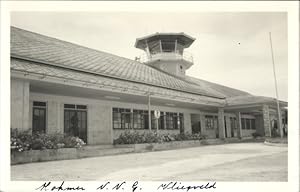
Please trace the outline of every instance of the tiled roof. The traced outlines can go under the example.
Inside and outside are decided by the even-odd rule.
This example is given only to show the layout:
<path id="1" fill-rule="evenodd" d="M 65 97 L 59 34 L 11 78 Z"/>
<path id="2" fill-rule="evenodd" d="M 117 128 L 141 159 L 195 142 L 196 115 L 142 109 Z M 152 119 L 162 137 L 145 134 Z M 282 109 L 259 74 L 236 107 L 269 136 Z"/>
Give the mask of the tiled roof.
<path id="1" fill-rule="evenodd" d="M 203 86 L 194 84 L 192 83 L 173 76 L 141 63 L 128 59 L 107 53 L 88 48 L 49 37 L 14 27 L 11 27 L 11 57 L 15 58 L 19 58 L 47 65 L 70 69 L 86 73 L 92 73 L 97 75 L 115 78 L 121 80 L 130 81 L 174 90 L 202 95 L 219 98 L 224 98 L 222 94 L 218 94 L 218 92 L 210 90 Z"/>
<path id="2" fill-rule="evenodd" d="M 241 95 L 243 96 L 239 96 L 231 97 L 226 99 L 227 105 L 228 106 L 248 105 L 251 104 L 267 103 L 271 103 L 275 104 L 276 103 L 276 99 L 274 98 L 261 96 L 245 95 Z M 283 106 L 287 106 L 287 102 L 284 101 L 280 101 L 281 107 Z"/>
<path id="3" fill-rule="evenodd" d="M 103 90 L 110 91 L 126 93 L 132 93 L 140 95 L 144 95 L 150 93 L 159 98 L 179 100 L 182 102 L 195 103 L 199 104 L 204 102 L 204 104 L 217 106 L 224 105 L 224 100 L 215 98 L 206 98 L 208 97 L 178 91 L 149 85 L 132 82 L 125 81 L 113 78 L 106 77 L 89 73 L 83 73 L 79 71 L 72 70 L 54 66 L 46 65 L 30 61 L 23 60 L 19 59 L 11 58 L 11 69 L 15 72 L 19 72 L 23 75 L 28 77 L 29 76 L 37 75 L 39 80 L 45 79 L 45 81 L 49 81 L 48 77 L 49 78 L 55 78 L 60 80 L 64 84 L 68 84 L 68 82 L 76 82 L 76 86 L 83 87 L 95 88 Z"/>
<path id="4" fill-rule="evenodd" d="M 252 95 L 248 93 L 243 91 L 228 87 L 218 84 L 195 78 L 193 77 L 187 76 L 184 78 L 188 81 L 190 81 L 197 84 L 202 87 L 211 92 L 213 92 L 216 94 L 220 94 L 224 97 L 228 98 L 230 97 L 243 96 L 248 96 Z"/>

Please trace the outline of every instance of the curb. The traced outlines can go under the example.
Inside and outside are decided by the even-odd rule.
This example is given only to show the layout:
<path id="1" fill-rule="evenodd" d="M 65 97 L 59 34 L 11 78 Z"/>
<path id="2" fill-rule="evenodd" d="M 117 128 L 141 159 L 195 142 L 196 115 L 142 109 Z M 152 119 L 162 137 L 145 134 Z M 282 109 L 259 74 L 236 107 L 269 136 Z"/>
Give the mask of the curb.
<path id="1" fill-rule="evenodd" d="M 264 140 L 264 144 L 267 145 L 271 146 L 284 147 L 288 147 L 288 143 L 273 143 L 265 141 Z"/>

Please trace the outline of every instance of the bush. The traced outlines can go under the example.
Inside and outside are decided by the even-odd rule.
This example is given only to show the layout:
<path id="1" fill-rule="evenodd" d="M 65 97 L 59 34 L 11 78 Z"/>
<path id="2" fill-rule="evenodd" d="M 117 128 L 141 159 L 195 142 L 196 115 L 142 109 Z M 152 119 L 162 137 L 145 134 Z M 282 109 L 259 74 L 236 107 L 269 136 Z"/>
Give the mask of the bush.
<path id="1" fill-rule="evenodd" d="M 175 135 L 175 139 L 176 141 L 189 140 L 197 140 L 206 139 L 207 137 L 206 135 L 202 135 L 199 133 L 195 134 L 187 133 L 181 133 L 177 135 Z"/>
<path id="2" fill-rule="evenodd" d="M 85 143 L 82 139 L 81 139 L 78 137 L 70 136 L 68 136 L 64 138 L 63 141 L 64 147 L 69 148 L 75 148 L 73 147 L 77 148 L 81 147 L 86 144 Z"/>
<path id="3" fill-rule="evenodd" d="M 118 138 L 114 140 L 114 144 L 129 144 L 148 143 L 158 143 L 174 141 L 193 140 L 198 140 L 207 138 L 205 137 L 207 136 L 202 136 L 199 134 L 184 134 L 182 133 L 173 135 L 169 134 L 162 134 L 155 132 L 144 132 L 140 133 L 137 131 L 129 130 L 129 131 L 122 132 Z"/>
<path id="4" fill-rule="evenodd" d="M 18 151 L 20 152 L 28 150 L 35 150 L 52 149 L 56 149 L 64 147 L 81 147 L 85 145 L 84 141 L 77 137 L 72 136 L 68 136 L 64 137 L 64 135 L 60 134 L 47 134 L 41 133 L 29 134 L 31 133 L 27 131 L 25 132 L 19 132 L 15 130 L 12 130 L 11 139 L 11 150 L 14 151 Z"/>
<path id="5" fill-rule="evenodd" d="M 15 129 L 16 130 L 12 130 L 11 137 L 11 150 L 14 151 L 19 151 L 19 152 L 31 149 L 32 137 L 33 136 L 28 133 L 30 132 L 25 132 L 17 133 L 19 132 Z"/>
<path id="6" fill-rule="evenodd" d="M 271 137 L 275 138 L 276 137 L 280 137 L 280 134 L 278 129 L 276 128 L 272 128 L 271 133 Z"/>
<path id="7" fill-rule="evenodd" d="M 253 133 L 252 134 L 252 135 L 254 138 L 261 137 L 261 134 L 256 132 L 255 132 Z"/>

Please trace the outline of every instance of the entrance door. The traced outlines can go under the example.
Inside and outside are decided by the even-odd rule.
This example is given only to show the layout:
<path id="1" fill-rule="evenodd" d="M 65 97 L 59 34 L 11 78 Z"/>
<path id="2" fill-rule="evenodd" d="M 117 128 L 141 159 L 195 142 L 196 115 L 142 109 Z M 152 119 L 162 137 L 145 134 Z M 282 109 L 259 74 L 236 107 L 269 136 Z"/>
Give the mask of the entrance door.
<path id="1" fill-rule="evenodd" d="M 64 113 L 64 133 L 69 136 L 76 136 L 80 138 L 85 142 L 87 142 L 87 113 L 86 111 L 76 110 L 65 110 Z"/>
<path id="2" fill-rule="evenodd" d="M 45 133 L 46 127 L 46 110 L 45 108 L 35 107 L 33 109 L 33 118 L 32 129 L 33 133 Z"/>

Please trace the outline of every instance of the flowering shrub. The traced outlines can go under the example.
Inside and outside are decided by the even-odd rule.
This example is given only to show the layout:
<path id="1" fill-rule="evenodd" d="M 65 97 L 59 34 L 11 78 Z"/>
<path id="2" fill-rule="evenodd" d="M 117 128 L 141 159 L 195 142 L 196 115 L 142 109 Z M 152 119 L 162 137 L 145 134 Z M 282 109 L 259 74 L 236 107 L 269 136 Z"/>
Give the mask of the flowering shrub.
<path id="1" fill-rule="evenodd" d="M 81 139 L 78 137 L 70 136 L 68 136 L 64 138 L 63 141 L 64 147 L 68 148 L 72 148 L 74 147 L 78 148 L 83 146 L 84 144 L 85 146 L 85 142 Z"/>
<path id="2" fill-rule="evenodd" d="M 14 130 L 13 130 L 14 132 L 12 133 L 11 140 L 11 150 L 16 151 L 23 152 L 21 151 L 29 150 L 31 147 L 32 136 L 27 132 L 23 132 L 19 134 Z"/>
<path id="3" fill-rule="evenodd" d="M 261 137 L 261 134 L 257 132 L 253 132 L 255 133 L 252 133 L 252 135 L 254 138 Z"/>
<path id="4" fill-rule="evenodd" d="M 23 132 L 19 133 L 14 131 L 11 135 L 11 150 L 20 152 L 28 150 L 35 150 L 52 149 L 56 149 L 66 147 L 81 147 L 85 145 L 84 141 L 77 137 L 71 136 L 67 136 L 65 137 L 61 134 L 47 134 L 39 133 L 31 134 L 28 132 Z"/>
<path id="5" fill-rule="evenodd" d="M 141 133 L 137 131 L 126 131 L 122 133 L 121 133 L 119 137 L 118 138 L 114 140 L 114 144 L 129 144 L 148 143 L 158 143 L 174 141 L 193 140 L 198 140 L 207 138 L 205 137 L 207 136 L 202 136 L 199 134 L 177 134 L 173 135 L 169 134 L 161 134 L 154 132 L 143 132 Z"/>
<path id="6" fill-rule="evenodd" d="M 199 140 L 206 139 L 207 137 L 206 135 L 202 135 L 198 133 L 197 134 L 185 133 L 181 133 L 177 135 L 175 135 L 175 139 L 176 141 L 189 140 Z"/>

